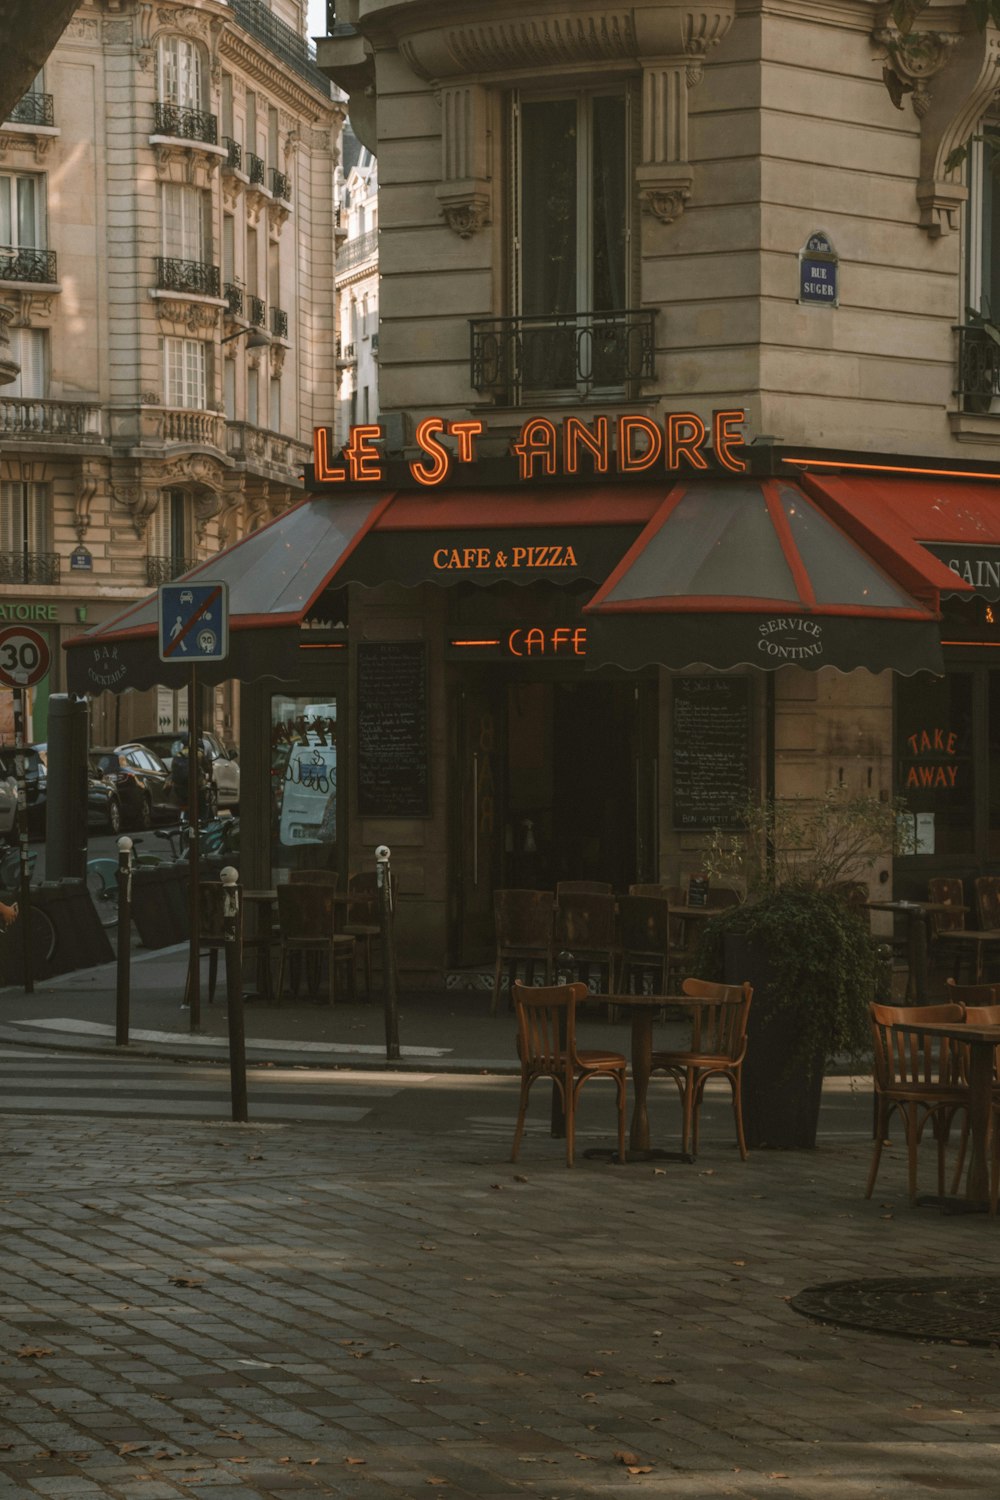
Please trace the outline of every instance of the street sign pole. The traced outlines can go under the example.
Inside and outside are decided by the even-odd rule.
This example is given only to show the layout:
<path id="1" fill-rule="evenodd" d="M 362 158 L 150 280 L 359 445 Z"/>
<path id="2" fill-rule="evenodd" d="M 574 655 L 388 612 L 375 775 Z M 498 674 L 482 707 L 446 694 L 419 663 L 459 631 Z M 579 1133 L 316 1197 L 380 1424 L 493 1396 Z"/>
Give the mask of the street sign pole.
<path id="1" fill-rule="evenodd" d="M 189 719 L 188 814 L 189 818 L 189 912 L 190 929 L 188 979 L 189 1024 L 191 1033 L 201 1030 L 200 956 L 200 848 L 199 827 L 200 805 L 199 771 L 200 713 L 197 665 L 193 661 L 190 670 L 188 715 Z"/>
<path id="2" fill-rule="evenodd" d="M 25 993 L 32 994 L 34 989 L 33 956 L 29 937 L 31 924 L 30 868 L 29 863 L 25 761 L 26 689 L 17 687 L 14 692 L 15 758 L 18 809 L 17 818 L 19 854 L 19 925 L 21 939 L 23 984 Z"/>

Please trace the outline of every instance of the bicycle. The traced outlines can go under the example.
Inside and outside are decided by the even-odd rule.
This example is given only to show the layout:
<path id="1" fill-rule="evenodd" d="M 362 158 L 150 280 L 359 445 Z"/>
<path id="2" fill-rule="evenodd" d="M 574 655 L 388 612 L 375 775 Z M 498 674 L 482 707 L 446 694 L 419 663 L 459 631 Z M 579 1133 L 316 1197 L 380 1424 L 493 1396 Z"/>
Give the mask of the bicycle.
<path id="1" fill-rule="evenodd" d="M 56 946 L 56 931 L 51 919 L 44 909 L 32 902 L 30 906 L 29 938 L 33 972 L 36 976 L 42 973 L 54 954 Z M 0 900 L 15 910 L 16 915 L 13 921 L 0 927 L 0 933 L 5 937 L 21 926 L 23 918 L 19 909 L 20 893 L 20 858 L 18 849 L 10 846 L 0 858 Z M 38 856 L 32 851 L 28 857 L 29 881 Z"/>
<path id="2" fill-rule="evenodd" d="M 114 926 L 118 920 L 118 860 L 105 856 L 89 860 L 87 866 L 87 885 L 103 926 Z M 234 856 L 238 851 L 239 818 L 224 813 L 207 821 L 199 830 L 199 862 L 203 875 L 211 870 L 221 856 Z M 134 868 L 144 868 L 190 858 L 191 825 L 186 820 L 155 830 L 153 836 L 166 842 L 170 853 L 142 849 L 143 838 L 133 838 Z"/>

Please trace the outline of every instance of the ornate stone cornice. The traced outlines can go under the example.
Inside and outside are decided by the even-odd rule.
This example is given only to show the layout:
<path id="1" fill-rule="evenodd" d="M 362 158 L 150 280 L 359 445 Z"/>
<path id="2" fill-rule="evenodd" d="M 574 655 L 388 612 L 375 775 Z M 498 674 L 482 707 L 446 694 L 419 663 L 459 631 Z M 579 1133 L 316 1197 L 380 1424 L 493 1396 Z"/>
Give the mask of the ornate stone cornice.
<path id="1" fill-rule="evenodd" d="M 328 115 L 342 119 L 346 118 L 346 105 L 335 100 L 326 100 L 289 69 L 284 70 L 271 60 L 252 40 L 237 33 L 227 26 L 220 39 L 220 53 L 223 58 L 237 64 L 257 82 L 263 85 L 275 99 L 283 102 L 298 116 L 315 121 Z"/>

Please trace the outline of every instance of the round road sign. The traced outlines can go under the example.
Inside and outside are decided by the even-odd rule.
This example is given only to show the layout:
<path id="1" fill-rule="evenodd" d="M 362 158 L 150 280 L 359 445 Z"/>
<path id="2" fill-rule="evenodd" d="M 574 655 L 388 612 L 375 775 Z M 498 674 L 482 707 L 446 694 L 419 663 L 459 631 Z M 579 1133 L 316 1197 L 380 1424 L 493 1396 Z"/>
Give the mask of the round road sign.
<path id="1" fill-rule="evenodd" d="M 50 652 L 47 640 L 38 632 L 26 626 L 13 626 L 0 631 L 0 683 L 13 688 L 24 688 L 36 684 L 48 673 L 50 665 Z"/>

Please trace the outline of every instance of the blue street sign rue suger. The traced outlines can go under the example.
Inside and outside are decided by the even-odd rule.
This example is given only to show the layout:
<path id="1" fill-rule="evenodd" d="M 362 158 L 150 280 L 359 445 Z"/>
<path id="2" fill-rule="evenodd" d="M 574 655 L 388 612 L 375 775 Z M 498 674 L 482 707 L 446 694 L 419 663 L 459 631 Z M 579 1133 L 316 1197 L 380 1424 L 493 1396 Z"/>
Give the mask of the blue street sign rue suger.
<path id="1" fill-rule="evenodd" d="M 159 588 L 159 656 L 162 661 L 192 663 L 224 660 L 228 653 L 228 590 L 225 582 L 200 582 L 194 583 L 164 584 Z"/>

